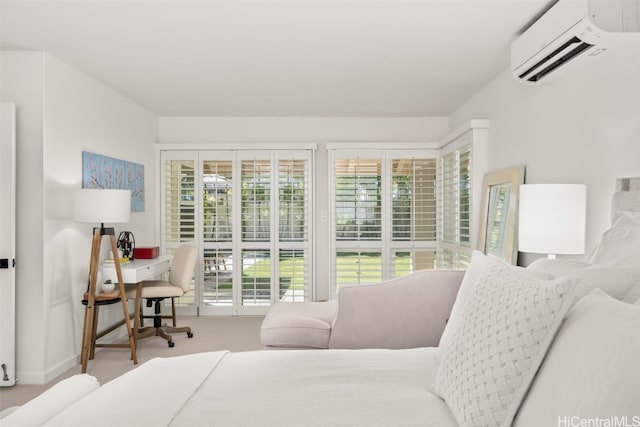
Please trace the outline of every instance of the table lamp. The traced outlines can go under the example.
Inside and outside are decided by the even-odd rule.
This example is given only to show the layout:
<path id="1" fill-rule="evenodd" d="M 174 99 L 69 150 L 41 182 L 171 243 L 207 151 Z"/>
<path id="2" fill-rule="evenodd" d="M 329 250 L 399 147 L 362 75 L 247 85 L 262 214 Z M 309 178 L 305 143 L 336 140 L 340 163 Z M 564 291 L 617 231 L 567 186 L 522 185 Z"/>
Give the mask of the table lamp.
<path id="1" fill-rule="evenodd" d="M 103 223 L 121 223 L 128 222 L 130 218 L 130 212 L 131 194 L 130 190 L 110 189 L 78 189 L 74 197 L 74 220 L 78 222 L 99 223 L 101 227 L 94 227 L 91 252 L 84 324 L 83 340 L 81 353 L 82 373 L 86 373 L 87 363 L 92 342 L 91 334 L 94 327 L 94 322 L 97 321 L 96 300 L 97 277 L 100 255 L 102 236 L 110 236 L 111 247 L 118 280 L 118 291 L 105 297 L 112 300 L 121 299 L 129 337 L 129 345 L 133 362 L 137 363 L 134 338 L 129 320 L 128 308 L 117 248 L 114 228 L 105 228 Z"/>
<path id="2" fill-rule="evenodd" d="M 583 254 L 585 250 L 586 204 L 586 186 L 579 184 L 526 184 L 520 186 L 519 203 L 518 246 L 520 252 L 544 253 L 548 254 L 548 258 L 555 258 L 555 254 Z"/>

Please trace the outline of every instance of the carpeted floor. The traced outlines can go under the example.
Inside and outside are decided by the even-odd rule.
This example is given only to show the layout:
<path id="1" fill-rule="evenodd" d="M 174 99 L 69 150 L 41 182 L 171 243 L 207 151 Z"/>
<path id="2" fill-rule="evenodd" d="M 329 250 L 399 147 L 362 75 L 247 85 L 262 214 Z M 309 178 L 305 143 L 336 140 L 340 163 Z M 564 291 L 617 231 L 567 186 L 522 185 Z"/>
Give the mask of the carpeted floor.
<path id="1" fill-rule="evenodd" d="M 156 357 L 168 357 L 202 352 L 222 350 L 229 350 L 234 352 L 258 350 L 262 348 L 259 337 L 263 316 L 178 316 L 178 326 L 190 326 L 195 336 L 190 339 L 184 334 L 174 334 L 175 347 L 169 348 L 165 340 L 159 337 L 151 337 L 139 341 L 137 348 L 138 365 Z M 129 349 L 115 349 L 104 348 L 96 350 L 95 358 L 88 363 L 88 373 L 96 377 L 101 384 L 105 383 L 118 376 L 136 367 L 129 359 Z M 18 384 L 12 387 L 0 387 L 0 410 L 13 406 L 20 405 L 38 395 L 61 380 L 80 373 L 82 367 L 78 365 L 45 385 L 28 385 Z"/>

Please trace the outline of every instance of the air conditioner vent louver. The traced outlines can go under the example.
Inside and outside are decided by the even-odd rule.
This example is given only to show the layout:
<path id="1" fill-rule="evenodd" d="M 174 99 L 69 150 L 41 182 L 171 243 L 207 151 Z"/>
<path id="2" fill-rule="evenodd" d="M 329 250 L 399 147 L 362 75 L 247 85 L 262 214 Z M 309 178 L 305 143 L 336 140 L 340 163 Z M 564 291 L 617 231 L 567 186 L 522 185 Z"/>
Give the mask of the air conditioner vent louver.
<path id="1" fill-rule="evenodd" d="M 562 74 L 567 70 L 578 70 L 578 64 L 586 64 L 601 57 L 613 48 L 640 35 L 640 0 L 558 0 L 540 18 L 526 29 L 511 45 L 511 74 L 521 83 L 536 84 L 542 80 L 547 81 Z"/>
<path id="2" fill-rule="evenodd" d="M 532 82 L 537 82 L 560 66 L 568 62 L 594 45 L 582 41 L 576 37 L 574 37 L 565 43 L 531 67 L 519 76 L 519 78 Z M 541 70 L 538 70 L 544 66 L 546 67 Z"/>

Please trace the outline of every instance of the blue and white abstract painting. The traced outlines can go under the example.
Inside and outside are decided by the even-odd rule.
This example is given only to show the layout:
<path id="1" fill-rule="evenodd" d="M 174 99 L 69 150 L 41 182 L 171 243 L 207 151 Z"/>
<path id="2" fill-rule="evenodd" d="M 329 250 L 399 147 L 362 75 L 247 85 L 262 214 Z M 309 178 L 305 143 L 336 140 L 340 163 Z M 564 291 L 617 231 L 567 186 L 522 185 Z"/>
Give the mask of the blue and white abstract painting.
<path id="1" fill-rule="evenodd" d="M 126 189 L 131 190 L 131 211 L 144 211 L 145 206 L 144 183 L 144 165 L 126 161 L 89 152 L 83 151 L 82 156 L 83 177 L 82 184 L 82 188 Z"/>

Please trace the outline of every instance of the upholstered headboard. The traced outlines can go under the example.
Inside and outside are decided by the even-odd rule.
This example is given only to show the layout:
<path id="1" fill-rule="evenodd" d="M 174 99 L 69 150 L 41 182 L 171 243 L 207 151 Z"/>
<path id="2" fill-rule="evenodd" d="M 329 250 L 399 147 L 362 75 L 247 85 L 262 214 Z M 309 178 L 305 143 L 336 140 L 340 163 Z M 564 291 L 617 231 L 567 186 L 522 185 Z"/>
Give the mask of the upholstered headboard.
<path id="1" fill-rule="evenodd" d="M 612 202 L 611 218 L 612 224 L 617 220 L 621 211 L 633 211 L 640 212 L 640 177 L 632 177 L 630 178 L 621 178 L 616 181 L 616 191 L 613 197 Z"/>

